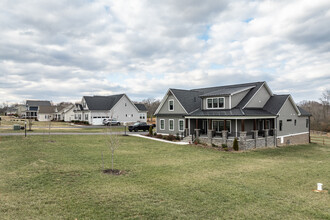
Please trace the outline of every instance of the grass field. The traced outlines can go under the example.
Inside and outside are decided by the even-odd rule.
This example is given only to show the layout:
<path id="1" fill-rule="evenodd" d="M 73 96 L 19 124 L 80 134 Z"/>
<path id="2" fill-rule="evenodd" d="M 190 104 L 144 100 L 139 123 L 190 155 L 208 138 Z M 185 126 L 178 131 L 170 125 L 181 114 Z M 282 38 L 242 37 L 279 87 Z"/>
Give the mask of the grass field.
<path id="1" fill-rule="evenodd" d="M 138 219 L 295 219 L 330 219 L 330 194 L 326 192 L 319 193 L 313 192 L 318 182 L 324 183 L 324 190 L 330 190 L 330 147 L 315 144 L 268 149 L 237 153 L 220 151 L 192 146 L 181 146 L 132 137 L 120 137 L 120 146 L 115 155 L 115 168 L 127 171 L 125 175 L 118 176 L 106 175 L 101 172 L 102 166 L 101 152 L 103 152 L 106 163 L 106 167 L 110 168 L 110 152 L 106 145 L 106 135 L 96 136 L 52 136 L 52 142 L 46 136 L 14 137 L 0 137 L 0 219 Z"/>

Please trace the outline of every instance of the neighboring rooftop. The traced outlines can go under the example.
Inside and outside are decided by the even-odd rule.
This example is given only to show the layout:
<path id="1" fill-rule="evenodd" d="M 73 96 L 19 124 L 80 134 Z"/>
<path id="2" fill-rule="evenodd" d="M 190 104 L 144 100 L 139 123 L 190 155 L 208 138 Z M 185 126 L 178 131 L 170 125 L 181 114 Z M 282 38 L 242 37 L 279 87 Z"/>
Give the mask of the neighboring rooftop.
<path id="1" fill-rule="evenodd" d="M 119 95 L 105 96 L 85 96 L 83 97 L 85 100 L 87 104 L 89 110 L 109 110 L 125 95 L 123 94 L 117 94 Z"/>
<path id="2" fill-rule="evenodd" d="M 27 106 L 51 106 L 51 102 L 50 101 L 42 100 L 27 100 L 26 103 Z"/>
<path id="3" fill-rule="evenodd" d="M 50 114 L 55 113 L 56 106 L 40 106 L 38 112 L 40 114 Z"/>
<path id="4" fill-rule="evenodd" d="M 144 104 L 136 103 L 135 105 L 138 109 L 140 111 L 147 111 L 147 109 L 145 105 Z"/>

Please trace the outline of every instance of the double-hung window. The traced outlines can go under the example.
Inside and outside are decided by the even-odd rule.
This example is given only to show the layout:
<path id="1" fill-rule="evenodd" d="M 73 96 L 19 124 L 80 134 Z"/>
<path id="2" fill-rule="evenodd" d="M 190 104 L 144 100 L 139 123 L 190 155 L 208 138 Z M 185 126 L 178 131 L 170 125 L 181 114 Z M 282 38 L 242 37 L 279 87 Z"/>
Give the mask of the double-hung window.
<path id="1" fill-rule="evenodd" d="M 207 100 L 207 109 L 223 109 L 224 107 L 224 97 L 217 97 L 213 98 L 209 98 L 205 99 Z"/>
<path id="2" fill-rule="evenodd" d="M 169 107 L 169 111 L 174 111 L 174 100 L 172 99 L 168 101 Z"/>
<path id="3" fill-rule="evenodd" d="M 184 120 L 180 119 L 179 122 L 179 131 L 183 131 L 184 129 Z"/>
<path id="4" fill-rule="evenodd" d="M 164 119 L 160 119 L 160 130 L 165 130 L 165 120 Z"/>
<path id="5" fill-rule="evenodd" d="M 174 130 L 174 119 L 169 119 L 169 130 L 172 131 Z"/>

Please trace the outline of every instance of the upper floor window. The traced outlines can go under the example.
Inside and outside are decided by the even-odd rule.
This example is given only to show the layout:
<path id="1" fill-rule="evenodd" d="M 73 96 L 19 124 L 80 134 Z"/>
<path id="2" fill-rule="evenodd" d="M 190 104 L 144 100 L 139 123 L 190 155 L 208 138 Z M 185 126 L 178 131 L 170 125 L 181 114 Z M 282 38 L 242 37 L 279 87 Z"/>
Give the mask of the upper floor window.
<path id="1" fill-rule="evenodd" d="M 174 100 L 173 99 L 168 101 L 169 107 L 169 111 L 174 111 Z"/>
<path id="2" fill-rule="evenodd" d="M 306 119 L 306 128 L 310 127 L 309 126 L 309 119 Z"/>
<path id="3" fill-rule="evenodd" d="M 279 120 L 279 131 L 282 131 L 282 127 L 283 125 L 282 120 Z"/>
<path id="4" fill-rule="evenodd" d="M 215 98 L 209 98 L 205 99 L 207 100 L 207 108 L 210 109 L 223 109 L 224 107 L 224 97 L 217 97 Z"/>

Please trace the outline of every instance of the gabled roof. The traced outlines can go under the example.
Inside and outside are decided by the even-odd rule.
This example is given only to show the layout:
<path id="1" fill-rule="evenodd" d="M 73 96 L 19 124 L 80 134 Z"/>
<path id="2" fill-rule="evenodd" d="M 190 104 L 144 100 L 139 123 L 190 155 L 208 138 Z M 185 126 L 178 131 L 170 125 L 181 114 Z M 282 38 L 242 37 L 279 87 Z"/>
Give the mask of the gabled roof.
<path id="1" fill-rule="evenodd" d="M 134 104 L 137 108 L 139 111 L 147 111 L 147 109 L 145 105 L 140 103 L 135 103 L 137 104 Z"/>
<path id="2" fill-rule="evenodd" d="M 89 110 L 109 110 L 113 108 L 113 106 L 126 94 L 117 94 L 119 95 L 105 96 L 83 96 L 83 97 L 85 100 Z"/>
<path id="3" fill-rule="evenodd" d="M 189 90 L 173 89 L 169 89 L 178 100 L 181 104 L 184 109 L 185 109 L 187 113 L 189 113 L 201 107 L 201 99 L 200 97 L 201 93 L 197 91 Z"/>
<path id="4" fill-rule="evenodd" d="M 40 114 L 50 114 L 55 113 L 56 107 L 57 106 L 40 106 L 38 112 Z"/>
<path id="5" fill-rule="evenodd" d="M 27 100 L 26 103 L 27 106 L 51 106 L 51 105 L 50 101 L 40 100 Z"/>
<path id="6" fill-rule="evenodd" d="M 263 108 L 265 110 L 274 114 L 278 114 L 278 113 L 290 95 L 275 95 L 269 98 L 269 99 Z"/>

